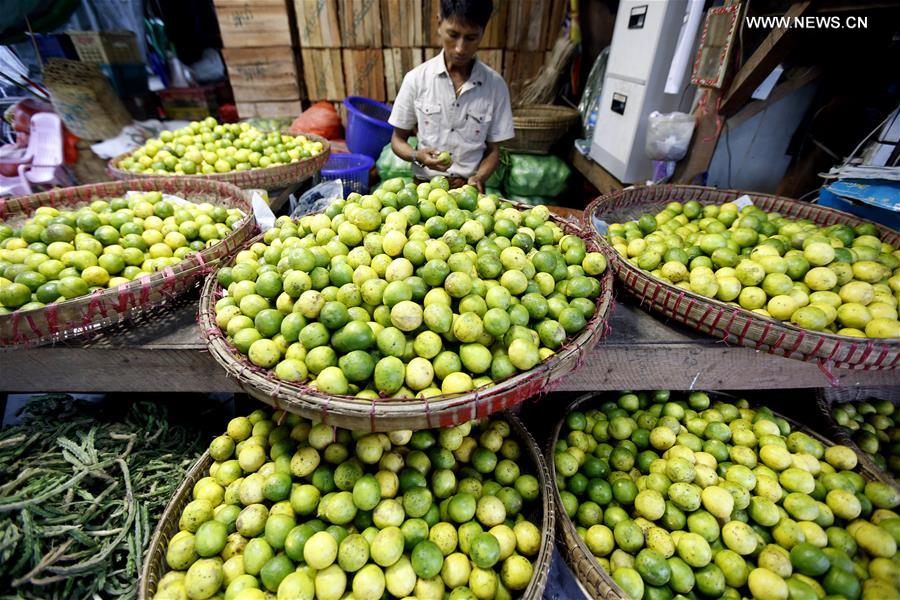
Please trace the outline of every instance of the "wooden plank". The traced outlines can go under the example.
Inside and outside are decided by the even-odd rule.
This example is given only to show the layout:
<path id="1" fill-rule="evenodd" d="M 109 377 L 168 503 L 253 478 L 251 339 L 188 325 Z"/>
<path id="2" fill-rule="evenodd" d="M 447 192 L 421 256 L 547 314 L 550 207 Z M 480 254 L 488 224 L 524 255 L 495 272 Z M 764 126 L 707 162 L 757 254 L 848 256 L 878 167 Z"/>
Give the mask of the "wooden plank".
<path id="1" fill-rule="evenodd" d="M 342 54 L 340 49 L 313 49 L 301 48 L 304 81 L 308 98 L 312 101 L 325 100 L 342 100 L 346 95 L 344 82 Z"/>
<path id="2" fill-rule="evenodd" d="M 797 39 L 796 30 L 785 28 L 774 28 L 757 48 L 735 76 L 719 107 L 719 113 L 725 116 L 729 116 L 737 112 L 750 98 L 753 92 L 771 72 L 786 56 Z M 801 16 L 809 10 L 812 3 L 811 0 L 805 0 L 791 5 L 784 16 L 791 19 Z"/>
<path id="3" fill-rule="evenodd" d="M 337 0 L 293 0 L 294 4 L 299 41 L 301 47 L 316 48 L 341 48 L 341 40 Z"/>
<path id="4" fill-rule="evenodd" d="M 757 352 L 748 348 L 724 345 L 718 340 L 698 334 L 675 323 L 666 323 L 639 309 L 631 299 L 619 299 L 610 314 L 611 333 L 588 353 L 582 367 L 559 382 L 557 390 L 572 391 L 639 389 L 770 389 L 823 387 L 829 384 L 816 364 Z M 237 392 L 239 388 L 207 352 L 195 320 L 196 302 L 175 311 L 164 327 L 132 330 L 89 345 L 70 344 L 20 349 L 4 354 L 0 378 L 0 390 L 12 392 L 196 391 L 201 392 Z M 833 374 L 843 386 L 878 386 L 897 385 L 896 371 L 834 369 Z"/>
<path id="5" fill-rule="evenodd" d="M 383 48 L 384 63 L 384 72 L 386 95 L 387 101 L 393 102 L 401 86 L 405 74 L 423 62 L 423 48 Z"/>
<path id="6" fill-rule="evenodd" d="M 510 6 L 519 0 L 494 0 L 493 12 L 486 28 L 479 47 L 482 49 L 501 49 L 505 46 Z"/>
<path id="7" fill-rule="evenodd" d="M 566 18 L 569 0 L 548 0 L 552 2 L 549 14 L 545 33 L 544 46 L 545 50 L 551 50 L 562 33 L 562 27 Z"/>
<path id="8" fill-rule="evenodd" d="M 289 46 L 281 47 L 247 48 L 224 48 L 222 52 L 236 102 L 248 102 L 294 100 L 301 98 L 300 78 L 298 74 L 295 50 Z"/>
<path id="9" fill-rule="evenodd" d="M 537 75 L 543 66 L 546 55 L 544 51 L 520 51 L 506 50 L 504 53 L 502 74 L 510 89 L 510 96 L 515 97 L 517 92 L 525 83 L 528 79 Z"/>
<path id="10" fill-rule="evenodd" d="M 422 0 L 422 15 L 423 41 L 426 46 L 435 47 L 440 45 L 440 40 L 438 34 L 438 27 L 440 19 L 440 0 Z"/>
<path id="11" fill-rule="evenodd" d="M 342 0 L 339 4 L 339 15 L 342 45 L 345 48 L 382 48 L 382 26 L 380 5 L 378 0 Z"/>
<path id="12" fill-rule="evenodd" d="M 728 126 L 732 129 L 764 110 L 768 107 L 812 82 L 822 74 L 822 68 L 816 65 L 800 68 L 801 73 L 795 74 L 776 86 L 765 100 L 752 101 L 747 104 L 737 113 L 727 120 Z"/>
<path id="13" fill-rule="evenodd" d="M 609 194 L 624 189 L 623 184 L 601 166 L 577 150 L 573 150 L 571 156 L 571 162 L 574 168 L 580 173 L 598 190 L 601 195 Z"/>
<path id="14" fill-rule="evenodd" d="M 520 51 L 543 51 L 545 47 L 546 34 L 550 13 L 551 4 L 549 0 L 517 0 L 509 4 L 505 46 L 509 50 Z"/>
<path id="15" fill-rule="evenodd" d="M 216 13 L 223 45 L 227 48 L 271 46 L 291 46 L 296 40 L 293 25 L 293 20 L 290 16 L 288 6 L 285 0 L 259 0 L 252 2 L 245 0 L 216 0 L 215 5 Z"/>
<path id="16" fill-rule="evenodd" d="M 298 99 L 294 100 L 269 102 L 236 102 L 236 107 L 240 118 L 261 117 L 267 118 L 276 117 L 297 117 L 302 111 L 301 101 Z"/>
<path id="17" fill-rule="evenodd" d="M 486 28 L 479 47 L 483 49 L 496 49 L 505 47 L 510 7 L 521 0 L 494 0 L 493 12 Z M 438 27 L 440 19 L 439 6 L 441 0 L 422 0 L 422 19 L 425 45 L 435 47 L 440 45 L 440 40 L 438 34 Z"/>
<path id="18" fill-rule="evenodd" d="M 696 110 L 697 121 L 688 154 L 677 166 L 673 178 L 673 183 L 702 183 L 702 176 L 708 170 L 721 130 L 721 119 L 716 110 L 716 104 L 723 94 L 721 90 L 714 88 L 702 88 L 701 97 Z"/>
<path id="19" fill-rule="evenodd" d="M 381 101 L 385 101 L 384 58 L 381 49 L 358 50 L 354 49 L 344 49 L 342 55 L 344 70 L 345 89 L 348 96 L 358 95 Z"/>
<path id="20" fill-rule="evenodd" d="M 479 49 L 477 55 L 478 59 L 498 73 L 502 73 L 503 69 L 503 57 L 504 51 L 501 49 Z"/>
<path id="21" fill-rule="evenodd" d="M 422 27 L 423 19 L 423 4 L 421 0 L 381 0 L 381 15 L 383 44 L 385 48 L 402 48 L 421 47 L 424 43 L 425 34 Z"/>

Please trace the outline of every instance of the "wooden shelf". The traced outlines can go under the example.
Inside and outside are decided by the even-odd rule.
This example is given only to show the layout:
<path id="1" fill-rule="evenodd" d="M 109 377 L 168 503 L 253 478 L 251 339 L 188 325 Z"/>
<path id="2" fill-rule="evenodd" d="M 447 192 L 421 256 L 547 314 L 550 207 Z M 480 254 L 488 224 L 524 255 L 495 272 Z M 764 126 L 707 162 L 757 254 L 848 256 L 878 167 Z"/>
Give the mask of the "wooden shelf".
<path id="1" fill-rule="evenodd" d="M 816 364 L 776 356 L 742 347 L 729 346 L 721 341 L 695 333 L 675 323 L 667 324 L 642 310 L 629 299 L 615 303 L 610 320 L 611 332 L 586 358 L 580 369 L 560 382 L 556 391 L 587 391 L 633 389 L 765 389 L 826 387 L 830 383 Z M 67 344 L 3 352 L 0 373 L 0 390 L 7 392 L 140 392 L 237 392 L 241 390 L 208 353 L 196 322 L 196 300 L 145 326 L 102 337 L 85 344 Z M 843 385 L 885 386 L 898 384 L 896 372 L 833 369 L 833 373 Z"/>

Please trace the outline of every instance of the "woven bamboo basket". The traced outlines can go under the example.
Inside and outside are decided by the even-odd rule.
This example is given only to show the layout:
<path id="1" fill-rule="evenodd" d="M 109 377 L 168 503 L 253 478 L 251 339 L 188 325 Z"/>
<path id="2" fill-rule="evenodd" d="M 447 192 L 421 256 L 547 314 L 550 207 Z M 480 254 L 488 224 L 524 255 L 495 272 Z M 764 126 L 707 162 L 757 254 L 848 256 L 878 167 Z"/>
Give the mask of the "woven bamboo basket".
<path id="1" fill-rule="evenodd" d="M 816 360 L 826 375 L 831 379 L 830 367 L 861 369 L 893 369 L 900 363 L 900 339 L 863 339 L 811 331 L 664 283 L 622 257 L 600 236 L 600 244 L 608 250 L 612 265 L 625 289 L 640 301 L 641 306 L 702 332 L 732 343 L 778 355 L 807 361 Z M 635 219 L 643 213 L 660 210 L 669 202 L 694 200 L 704 204 L 718 204 L 734 200 L 743 195 L 749 196 L 757 207 L 789 217 L 807 219 L 819 225 L 842 223 L 852 226 L 867 222 L 851 215 L 828 208 L 772 195 L 695 186 L 661 185 L 631 188 L 595 199 L 586 209 L 584 215 L 586 227 L 594 228 L 593 218 L 601 219 L 609 223 Z M 900 244 L 900 233 L 876 224 L 880 237 L 896 247 Z"/>
<path id="2" fill-rule="evenodd" d="M 603 570 L 577 531 L 571 519 L 562 508 L 562 501 L 558 488 L 554 485 L 553 494 L 557 509 L 557 528 L 562 554 L 587 593 L 596 600 L 630 600 L 629 596 L 616 584 L 610 574 Z M 546 458 L 551 480 L 557 481 L 554 456 L 554 450 L 565 420 L 564 416 L 556 425 L 546 451 Z M 790 424 L 792 431 L 802 431 L 827 446 L 835 445 L 832 441 L 792 419 L 773 411 L 776 416 L 783 418 Z M 597 393 L 589 393 L 579 397 L 566 409 L 566 413 L 576 410 L 584 410 L 586 406 L 595 402 L 603 394 Z M 878 472 L 861 463 L 858 467 L 862 476 L 869 481 L 878 480 Z M 735 396 L 719 392 L 709 392 L 711 399 L 736 400 Z"/>
<path id="3" fill-rule="evenodd" d="M 305 137 L 323 144 L 323 151 L 318 155 L 303 159 L 298 162 L 264 168 L 213 174 L 202 174 L 187 176 L 144 174 L 134 173 L 120 169 L 116 166 L 131 153 L 129 152 L 119 155 L 108 162 L 107 171 L 110 176 L 115 179 L 156 178 L 161 177 L 179 179 L 190 177 L 228 183 L 235 185 L 243 189 L 259 189 L 274 190 L 305 181 L 320 171 L 330 156 L 331 146 L 329 141 L 315 134 L 303 133 Z"/>
<path id="4" fill-rule="evenodd" d="M 829 434 L 840 443 L 849 447 L 856 453 L 859 463 L 874 474 L 878 480 L 900 489 L 900 483 L 889 474 L 881 470 L 875 463 L 853 440 L 847 433 L 834 419 L 832 415 L 832 407 L 837 404 L 875 399 L 882 400 L 888 400 L 896 405 L 900 405 L 900 388 L 896 387 L 885 388 L 873 387 L 833 387 L 816 390 L 816 401 L 817 407 L 822 417 L 829 426 Z"/>
<path id="5" fill-rule="evenodd" d="M 513 121 L 515 134 L 514 138 L 501 144 L 510 151 L 519 152 L 545 154 L 549 152 L 550 148 L 568 132 L 580 118 L 580 113 L 575 109 L 569 107 L 554 105 L 536 105 L 513 109 Z"/>
<path id="6" fill-rule="evenodd" d="M 215 323 L 215 305 L 223 293 L 214 273 L 210 274 L 201 294 L 198 320 L 211 355 L 248 394 L 276 408 L 339 427 L 358 430 L 377 431 L 447 427 L 509 409 L 536 395 L 551 392 L 555 382 L 580 366 L 585 356 L 607 332 L 607 316 L 612 297 L 612 273 L 608 268 L 600 280 L 601 291 L 596 303 L 595 313 L 581 332 L 567 341 L 555 354 L 529 371 L 515 375 L 492 386 L 480 388 L 468 393 L 436 396 L 429 398 L 383 398 L 372 400 L 350 396 L 327 395 L 305 384 L 280 381 L 272 372 L 255 366 L 227 340 Z M 566 231 L 584 238 L 590 250 L 598 249 L 593 238 L 576 225 L 551 213 L 551 217 Z"/>
<path id="7" fill-rule="evenodd" d="M 137 180 L 114 182 L 58 189 L 43 193 L 0 201 L 0 220 L 12 224 L 27 218 L 40 206 L 71 208 L 99 199 L 120 196 L 129 191 L 158 191 L 179 196 L 197 202 L 206 202 L 242 210 L 247 216 L 231 234 L 219 243 L 198 253 L 192 253 L 174 266 L 138 278 L 126 284 L 30 311 L 16 311 L 0 317 L 0 347 L 5 349 L 40 345 L 95 333 L 101 329 L 123 321 L 145 316 L 151 311 L 174 304 L 179 296 L 198 287 L 203 278 L 217 263 L 240 247 L 256 231 L 256 221 L 245 192 L 230 184 L 198 179 L 149 178 Z"/>
<path id="8" fill-rule="evenodd" d="M 552 495 L 555 485 L 537 443 L 518 418 L 511 412 L 503 416 L 509 423 L 518 440 L 527 452 L 527 459 L 540 483 L 541 493 L 541 505 L 539 511 L 535 508 L 528 516 L 534 521 L 541 520 L 541 547 L 533 565 L 534 573 L 531 581 L 520 597 L 520 600 L 540 600 L 547 584 L 554 548 L 556 517 Z M 138 596 L 138 600 L 152 600 L 158 583 L 168 569 L 165 558 L 169 541 L 179 530 L 178 524 L 182 512 L 192 497 L 193 486 L 208 473 L 213 460 L 207 451 L 191 469 L 167 506 L 157 525 L 144 558 Z"/>

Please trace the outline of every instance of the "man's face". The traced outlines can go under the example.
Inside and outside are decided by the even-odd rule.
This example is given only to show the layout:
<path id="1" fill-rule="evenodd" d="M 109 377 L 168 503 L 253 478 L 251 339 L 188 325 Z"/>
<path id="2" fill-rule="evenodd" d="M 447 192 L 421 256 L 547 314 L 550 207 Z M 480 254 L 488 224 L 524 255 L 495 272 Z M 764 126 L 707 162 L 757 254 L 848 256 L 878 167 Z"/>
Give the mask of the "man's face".
<path id="1" fill-rule="evenodd" d="M 470 63 L 474 58 L 484 31 L 482 27 L 462 22 L 456 19 L 440 21 L 438 30 L 448 66 L 464 66 Z"/>

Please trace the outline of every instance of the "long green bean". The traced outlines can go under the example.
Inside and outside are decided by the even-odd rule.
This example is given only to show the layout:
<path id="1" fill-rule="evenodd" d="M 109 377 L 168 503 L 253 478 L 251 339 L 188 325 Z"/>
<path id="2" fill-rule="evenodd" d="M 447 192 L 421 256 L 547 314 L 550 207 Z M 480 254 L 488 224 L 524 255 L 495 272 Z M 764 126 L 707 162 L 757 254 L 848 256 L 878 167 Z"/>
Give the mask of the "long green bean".
<path id="1" fill-rule="evenodd" d="M 26 407 L 22 424 L 0 431 L 0 470 L 4 475 L 0 491 L 0 598 L 53 600 L 57 599 L 134 598 L 152 529 L 187 470 L 203 450 L 198 431 L 168 423 L 165 408 L 149 402 L 134 403 L 122 418 L 109 422 L 97 417 L 95 408 L 58 394 L 34 399 Z"/>

